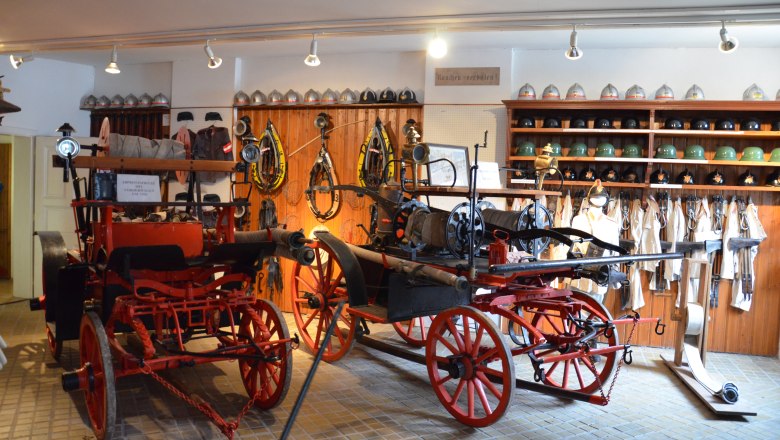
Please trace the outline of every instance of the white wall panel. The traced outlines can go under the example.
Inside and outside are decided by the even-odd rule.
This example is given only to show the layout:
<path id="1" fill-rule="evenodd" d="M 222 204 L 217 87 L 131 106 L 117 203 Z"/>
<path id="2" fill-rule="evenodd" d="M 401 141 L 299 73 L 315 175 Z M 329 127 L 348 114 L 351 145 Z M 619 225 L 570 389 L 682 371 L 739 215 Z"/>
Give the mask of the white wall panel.
<path id="1" fill-rule="evenodd" d="M 172 86 L 172 72 L 173 68 L 171 62 L 139 64 L 123 64 L 120 56 L 119 63 L 121 74 L 110 74 L 98 68 L 95 72 L 95 84 L 93 93 L 97 98 L 105 94 L 109 99 L 118 94 L 124 97 L 131 93 L 138 97 L 145 92 L 152 96 L 161 93 L 170 98 Z"/>

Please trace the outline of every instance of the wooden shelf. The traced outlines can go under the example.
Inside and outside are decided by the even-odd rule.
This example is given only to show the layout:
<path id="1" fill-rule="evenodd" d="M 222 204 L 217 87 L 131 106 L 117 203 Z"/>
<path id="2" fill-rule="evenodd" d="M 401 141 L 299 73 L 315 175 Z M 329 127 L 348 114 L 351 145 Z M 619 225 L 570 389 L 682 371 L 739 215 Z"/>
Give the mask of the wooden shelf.
<path id="1" fill-rule="evenodd" d="M 632 158 L 623 158 L 618 156 L 613 158 L 609 157 L 558 157 L 558 162 L 571 162 L 592 163 L 599 162 L 612 163 L 616 162 L 633 163 L 660 164 L 702 165 L 712 165 L 742 167 L 780 167 L 780 162 L 739 161 L 717 160 L 696 160 L 680 159 Z M 528 156 L 508 156 L 506 160 L 517 161 L 533 161 L 536 157 Z"/>
<path id="2" fill-rule="evenodd" d="M 508 188 L 499 188 L 497 189 L 478 189 L 477 192 L 479 197 L 536 197 L 544 195 L 547 196 L 559 196 L 562 194 L 557 191 Z M 417 190 L 413 194 L 424 195 L 457 196 L 468 197 L 468 188 L 454 187 L 425 187 Z"/>
<path id="3" fill-rule="evenodd" d="M 676 130 L 657 129 L 648 131 L 659 137 L 666 137 L 721 138 L 735 138 L 764 139 L 770 140 L 775 139 L 780 139 L 780 132 L 776 131 L 742 131 L 708 130 Z"/>
<path id="4" fill-rule="evenodd" d="M 567 157 L 563 156 L 557 158 L 559 162 L 591 162 L 589 163 L 598 162 L 619 162 L 642 163 L 648 163 L 653 161 L 652 159 L 644 158 L 601 157 Z M 507 160 L 527 161 L 531 161 L 535 160 L 535 156 L 508 156 Z"/>
<path id="5" fill-rule="evenodd" d="M 641 135 L 645 136 L 652 131 L 648 129 L 586 129 L 564 128 L 510 128 L 511 132 L 516 133 L 541 134 L 558 135 L 581 135 L 585 136 L 592 135 L 598 135 L 602 136 L 609 135 Z"/>
<path id="6" fill-rule="evenodd" d="M 769 140 L 776 139 L 780 139 L 780 132 L 776 131 L 740 131 L 696 130 L 640 129 L 584 129 L 562 128 L 510 128 L 510 133 L 541 134 L 555 136 L 570 136 L 574 135 L 585 136 L 646 136 L 651 133 L 659 137 L 681 137 L 704 138 L 732 138 L 765 139 Z"/>
<path id="7" fill-rule="evenodd" d="M 569 101 L 565 100 L 502 100 L 508 109 L 526 109 L 530 111 L 539 110 L 587 110 L 620 111 L 712 111 L 749 112 L 772 111 L 780 111 L 780 101 L 750 101 L 708 100 L 696 101 L 674 100 L 614 100 L 610 101 L 592 100 Z"/>

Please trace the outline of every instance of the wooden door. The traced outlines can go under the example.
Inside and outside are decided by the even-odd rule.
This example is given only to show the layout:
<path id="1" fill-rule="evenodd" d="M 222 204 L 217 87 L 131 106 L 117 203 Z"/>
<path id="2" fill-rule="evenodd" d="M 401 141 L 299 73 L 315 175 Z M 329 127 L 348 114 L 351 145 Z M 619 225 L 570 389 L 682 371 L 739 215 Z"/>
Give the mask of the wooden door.
<path id="1" fill-rule="evenodd" d="M 11 144 L 0 144 L 0 184 L 2 187 L 0 190 L 0 279 L 6 279 L 10 278 L 11 264 L 10 242 L 11 238 L 10 213 L 11 173 Z"/>

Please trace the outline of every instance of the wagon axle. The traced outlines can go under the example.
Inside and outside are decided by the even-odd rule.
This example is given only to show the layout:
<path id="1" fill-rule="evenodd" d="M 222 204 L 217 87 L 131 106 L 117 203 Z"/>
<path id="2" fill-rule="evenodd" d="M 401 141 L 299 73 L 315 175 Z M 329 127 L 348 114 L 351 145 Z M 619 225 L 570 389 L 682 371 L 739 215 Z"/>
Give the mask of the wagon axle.
<path id="1" fill-rule="evenodd" d="M 91 363 L 86 363 L 80 368 L 70 372 L 63 372 L 61 377 L 63 390 L 68 392 L 82 390 L 89 391 L 93 391 L 95 386 L 95 379 L 94 370 Z"/>

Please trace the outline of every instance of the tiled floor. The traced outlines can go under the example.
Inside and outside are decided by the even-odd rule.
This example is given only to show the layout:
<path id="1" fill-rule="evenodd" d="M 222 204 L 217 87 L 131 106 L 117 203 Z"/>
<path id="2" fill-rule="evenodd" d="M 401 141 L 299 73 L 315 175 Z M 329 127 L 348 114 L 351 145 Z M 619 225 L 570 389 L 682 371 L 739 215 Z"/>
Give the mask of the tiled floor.
<path id="1" fill-rule="evenodd" d="M 636 348 L 633 365 L 623 368 L 610 404 L 605 407 L 565 400 L 518 389 L 513 405 L 502 419 L 487 428 L 475 429 L 458 424 L 441 406 L 430 387 L 425 367 L 358 345 L 346 358 L 334 364 L 321 364 L 289 437 L 295 439 L 351 438 L 356 439 L 503 439 L 620 438 L 667 439 L 714 438 L 767 439 L 780 437 L 780 361 L 771 358 L 726 354 L 710 354 L 710 370 L 719 381 L 725 378 L 738 384 L 741 398 L 759 412 L 757 417 L 716 418 L 676 379 L 660 360 L 661 349 Z M 26 302 L 0 306 L 0 334 L 7 340 L 10 364 L 0 372 L 0 439 L 93 439 L 87 420 L 83 396 L 80 392 L 69 394 L 61 390 L 59 375 L 63 368 L 52 360 L 45 347 L 42 312 L 28 312 Z M 117 386 L 119 439 L 220 439 L 220 432 L 201 415 L 149 378 L 139 376 L 120 379 Z M 247 400 L 235 362 L 220 362 L 166 373 L 206 400 L 231 421 Z M 266 412 L 253 410 L 244 418 L 235 439 L 278 439 L 314 357 L 302 349 L 295 352 L 292 384 L 286 400 L 276 409 Z M 62 365 L 75 368 L 78 358 L 76 341 L 65 344 Z M 400 341 L 388 326 L 372 326 L 373 333 L 392 341 Z M 531 380 L 527 360 L 521 358 L 517 375 Z M 287 315 L 292 332 L 295 326 Z"/>

